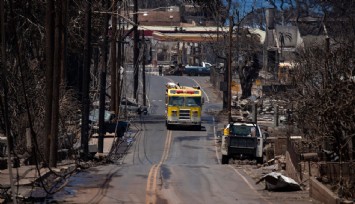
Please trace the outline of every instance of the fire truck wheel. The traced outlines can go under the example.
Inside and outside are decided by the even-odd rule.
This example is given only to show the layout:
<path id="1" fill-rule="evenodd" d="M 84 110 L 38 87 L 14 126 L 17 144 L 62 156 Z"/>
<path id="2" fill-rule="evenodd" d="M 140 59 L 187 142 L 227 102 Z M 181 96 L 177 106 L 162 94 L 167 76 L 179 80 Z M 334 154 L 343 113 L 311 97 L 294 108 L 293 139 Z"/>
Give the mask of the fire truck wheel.
<path id="1" fill-rule="evenodd" d="M 195 128 L 198 132 L 199 131 L 201 130 L 201 125 L 196 125 Z"/>

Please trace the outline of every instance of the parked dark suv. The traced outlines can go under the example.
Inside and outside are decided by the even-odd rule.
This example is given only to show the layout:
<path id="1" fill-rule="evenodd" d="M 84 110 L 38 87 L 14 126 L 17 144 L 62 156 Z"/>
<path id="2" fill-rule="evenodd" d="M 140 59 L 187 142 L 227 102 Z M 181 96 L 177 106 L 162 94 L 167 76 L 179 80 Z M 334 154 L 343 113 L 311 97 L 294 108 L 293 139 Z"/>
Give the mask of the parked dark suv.
<path id="1" fill-rule="evenodd" d="M 116 130 L 117 136 L 122 136 L 123 133 L 127 130 L 128 126 L 128 122 L 124 121 L 118 121 L 118 123 L 117 124 L 116 115 L 110 111 L 105 110 L 104 117 L 104 128 L 105 132 L 111 133 L 115 133 L 115 129 Z M 91 127 L 98 130 L 99 120 L 99 109 L 92 109 L 94 110 L 90 111 L 89 118 L 89 120 Z M 116 127 L 117 125 L 117 129 Z"/>

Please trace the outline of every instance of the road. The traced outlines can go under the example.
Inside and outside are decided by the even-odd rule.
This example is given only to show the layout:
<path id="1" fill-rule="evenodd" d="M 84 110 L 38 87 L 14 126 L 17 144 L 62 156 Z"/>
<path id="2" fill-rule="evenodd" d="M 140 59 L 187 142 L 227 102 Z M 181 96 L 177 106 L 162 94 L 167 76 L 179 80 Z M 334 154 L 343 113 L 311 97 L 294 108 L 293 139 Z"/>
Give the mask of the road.
<path id="1" fill-rule="evenodd" d="M 207 113 L 222 109 L 222 103 L 208 86 L 207 77 L 163 76 L 147 75 L 147 90 L 149 105 L 149 115 L 142 117 L 142 123 L 138 122 L 134 126 L 137 132 L 133 144 L 125 156 L 113 164 L 89 168 L 71 177 L 69 182 L 62 192 L 55 194 L 53 198 L 57 202 L 80 203 L 135 203 L 158 204 L 213 203 L 296 203 L 298 202 L 285 202 L 285 200 L 278 200 L 265 193 L 263 185 L 255 185 L 255 181 L 250 177 L 243 170 L 232 165 L 221 165 L 216 136 L 216 129 L 217 125 L 213 116 Z M 166 130 L 164 116 L 165 101 L 164 103 L 165 84 L 170 80 L 187 86 L 196 85 L 201 85 L 205 96 L 204 117 L 201 131 L 185 130 L 181 129 L 175 130 Z"/>

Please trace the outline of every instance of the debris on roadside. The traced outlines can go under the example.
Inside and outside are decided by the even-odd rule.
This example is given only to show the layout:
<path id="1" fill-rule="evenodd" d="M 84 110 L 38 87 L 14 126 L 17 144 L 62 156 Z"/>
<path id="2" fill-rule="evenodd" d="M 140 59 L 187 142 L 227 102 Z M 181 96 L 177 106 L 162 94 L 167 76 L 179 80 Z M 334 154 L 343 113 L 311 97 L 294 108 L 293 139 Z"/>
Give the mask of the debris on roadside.
<path id="1" fill-rule="evenodd" d="M 271 172 L 261 177 L 256 183 L 257 184 L 258 184 L 263 181 L 265 181 L 265 189 L 271 191 L 297 191 L 301 190 L 301 186 L 294 180 L 293 179 L 283 175 L 281 173 L 275 172 Z"/>
<path id="2" fill-rule="evenodd" d="M 236 166 L 249 165 L 255 165 L 257 164 L 256 160 L 251 160 L 245 159 L 243 160 L 233 159 L 229 162 L 232 164 L 235 164 Z"/>
<path id="3" fill-rule="evenodd" d="M 274 166 L 278 167 L 274 170 L 284 170 L 285 168 L 286 163 L 286 159 L 284 155 L 278 155 L 264 163 L 263 167 L 264 166 L 268 166 L 267 167 Z"/>

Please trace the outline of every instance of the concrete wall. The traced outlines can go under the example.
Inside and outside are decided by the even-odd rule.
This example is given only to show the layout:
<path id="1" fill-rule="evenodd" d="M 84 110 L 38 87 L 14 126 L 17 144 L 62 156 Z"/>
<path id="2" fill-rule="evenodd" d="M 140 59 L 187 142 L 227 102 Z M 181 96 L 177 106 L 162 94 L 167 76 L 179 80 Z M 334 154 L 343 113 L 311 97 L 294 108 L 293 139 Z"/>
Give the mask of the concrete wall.
<path id="1" fill-rule="evenodd" d="M 295 180 L 296 182 L 301 183 L 301 180 L 299 175 L 296 169 L 296 168 L 300 168 L 299 167 L 295 167 L 292 162 L 288 151 L 286 151 L 286 172 L 287 176 Z"/>
<path id="2" fill-rule="evenodd" d="M 314 178 L 312 176 L 310 179 L 310 191 L 309 189 L 310 196 L 311 198 L 316 200 L 322 203 L 329 204 L 335 204 L 342 203 L 340 199 L 334 193 L 321 183 Z"/>
<path id="3" fill-rule="evenodd" d="M 310 183 L 309 190 L 309 194 L 311 198 L 325 204 L 339 204 L 341 203 L 339 198 L 331 191 L 325 186 L 314 178 L 312 176 L 309 180 L 309 185 Z M 297 171 L 295 169 L 299 167 L 294 167 L 293 163 L 291 161 L 290 156 L 288 152 L 286 152 L 286 170 L 287 176 L 295 180 L 296 182 L 301 183 L 301 180 L 299 175 Z"/>

